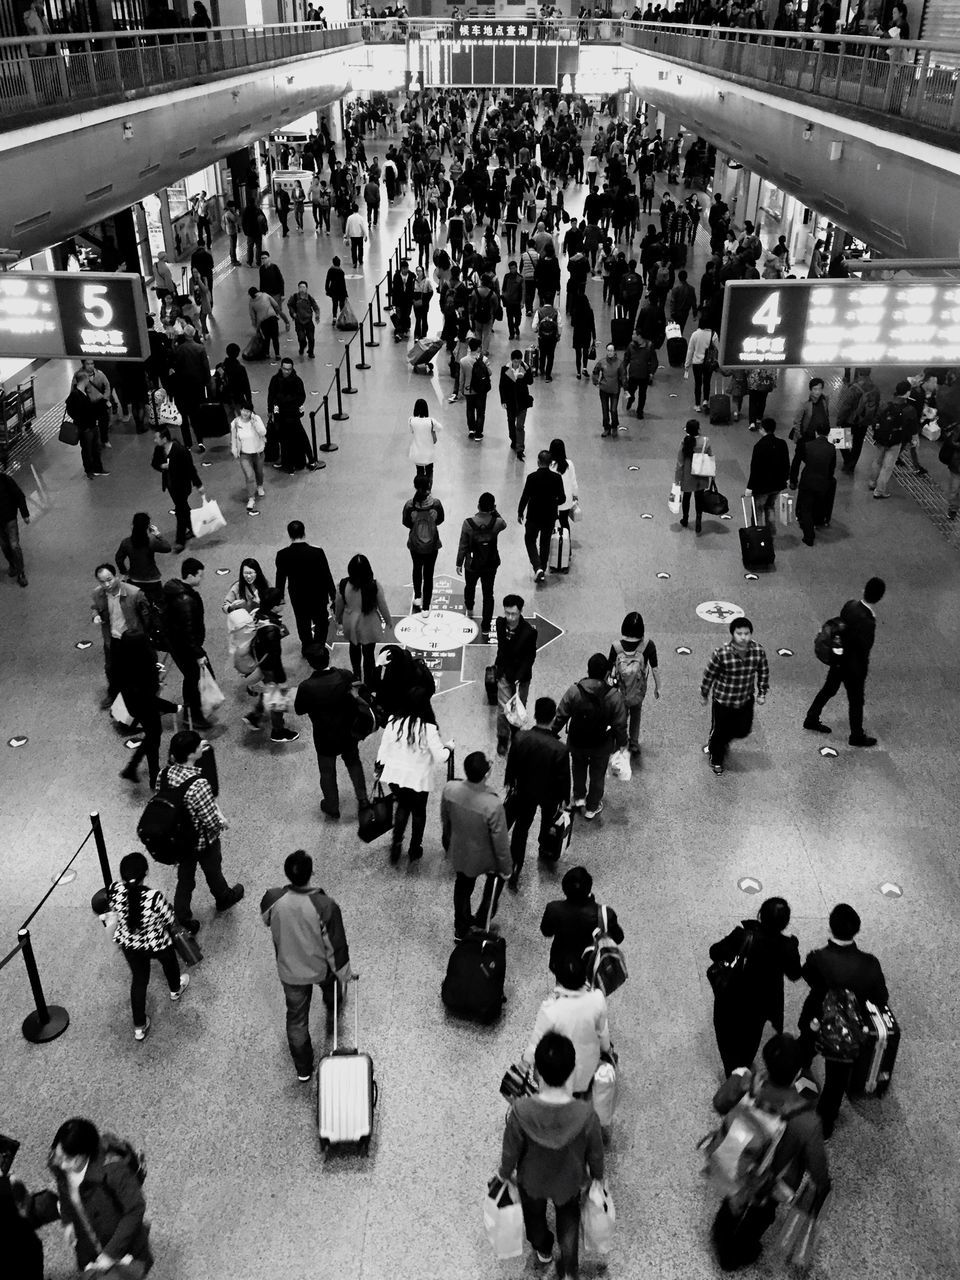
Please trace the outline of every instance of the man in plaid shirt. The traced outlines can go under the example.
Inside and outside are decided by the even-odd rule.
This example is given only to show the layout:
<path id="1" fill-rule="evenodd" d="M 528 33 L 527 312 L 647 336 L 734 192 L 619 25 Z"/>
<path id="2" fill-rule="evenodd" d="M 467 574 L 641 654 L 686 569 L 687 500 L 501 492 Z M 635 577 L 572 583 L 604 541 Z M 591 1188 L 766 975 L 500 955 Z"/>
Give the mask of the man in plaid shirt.
<path id="1" fill-rule="evenodd" d="M 726 751 L 731 739 L 748 737 L 752 729 L 754 701 L 763 706 L 769 687 L 769 664 L 764 650 L 752 637 L 753 625 L 746 617 L 732 619 L 729 625 L 731 641 L 715 650 L 701 680 L 701 696 L 705 704 L 713 690 L 711 730 L 707 747 L 713 771 L 718 776 L 723 774 Z"/>
<path id="2" fill-rule="evenodd" d="M 244 886 L 238 883 L 231 888 L 225 880 L 222 869 L 221 833 L 229 826 L 216 802 L 210 783 L 201 771 L 200 760 L 204 750 L 204 744 L 198 733 L 192 730 L 182 730 L 173 735 L 170 744 L 170 764 L 161 774 L 158 788 L 160 792 L 187 785 L 183 795 L 183 803 L 190 820 L 192 835 L 177 863 L 177 883 L 174 898 L 174 912 L 179 922 L 192 934 L 196 934 L 201 926 L 192 914 L 191 903 L 198 867 L 202 870 L 218 911 L 228 910 L 244 897 Z"/>

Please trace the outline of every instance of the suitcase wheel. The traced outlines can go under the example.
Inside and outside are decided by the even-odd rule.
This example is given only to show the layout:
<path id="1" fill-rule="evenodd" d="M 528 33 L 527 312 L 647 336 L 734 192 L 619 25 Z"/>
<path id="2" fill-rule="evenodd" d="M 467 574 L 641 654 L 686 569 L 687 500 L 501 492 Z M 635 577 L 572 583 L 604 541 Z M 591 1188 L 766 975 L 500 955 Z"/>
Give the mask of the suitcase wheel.
<path id="1" fill-rule="evenodd" d="M 330 1144 L 329 1140 L 325 1138 L 320 1138 L 320 1148 L 321 1152 L 325 1153 L 328 1151 Z"/>
<path id="2" fill-rule="evenodd" d="M 358 1151 L 361 1156 L 365 1157 L 369 1157 L 369 1144 L 370 1142 L 369 1138 L 363 1138 L 358 1144 Z"/>

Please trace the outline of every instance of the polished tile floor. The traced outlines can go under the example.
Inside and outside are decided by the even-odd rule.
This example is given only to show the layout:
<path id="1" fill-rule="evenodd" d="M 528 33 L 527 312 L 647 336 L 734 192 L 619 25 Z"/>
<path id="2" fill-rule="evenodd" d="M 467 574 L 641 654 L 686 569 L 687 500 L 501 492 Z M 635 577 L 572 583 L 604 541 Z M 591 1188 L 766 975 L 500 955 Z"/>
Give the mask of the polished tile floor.
<path id="1" fill-rule="evenodd" d="M 734 520 L 707 520 L 702 538 L 680 528 L 665 506 L 691 390 L 674 370 L 658 374 L 642 424 L 628 416 L 616 441 L 601 440 L 597 392 L 576 380 L 565 334 L 554 383 L 536 385 L 528 457 L 559 433 L 576 464 L 585 519 L 576 527 L 572 573 L 534 588 L 515 522 L 504 536 L 498 595 L 516 589 L 564 634 L 539 655 L 531 694 L 559 694 L 615 636 L 626 611 L 641 609 L 662 656 L 663 698 L 645 709 L 642 766 L 628 784 L 609 781 L 602 819 L 577 826 L 568 861 L 585 863 L 625 926 L 631 981 L 610 1003 L 625 1085 L 608 1159 L 620 1230 L 610 1276 L 691 1279 L 715 1275 L 707 1234 L 715 1203 L 701 1179 L 695 1143 L 711 1123 L 709 1100 L 719 1076 L 705 972 L 708 945 L 760 902 L 737 887 L 744 876 L 789 899 L 803 950 L 823 943 L 830 906 L 846 899 L 863 915 L 862 945 L 881 956 L 905 1038 L 893 1088 L 885 1100 L 846 1106 L 831 1149 L 835 1187 L 814 1274 L 824 1280 L 947 1276 L 956 1268 L 960 985 L 956 819 L 958 569 L 955 552 L 903 488 L 877 509 L 861 476 L 841 480 L 833 526 L 808 550 L 793 527 L 778 536 L 776 571 L 746 581 L 735 529 L 753 438 L 740 423 L 710 430 Z M 482 445 L 467 441 L 462 405 L 448 406 L 449 377 L 414 378 L 386 328 L 340 424 L 326 471 L 291 479 L 270 471 L 260 518 L 245 516 L 240 474 L 224 448 L 210 449 L 202 476 L 228 518 L 228 528 L 195 550 L 205 562 L 209 645 L 228 692 L 215 733 L 228 831 L 225 867 L 248 886 L 244 904 L 218 919 L 203 886 L 196 894 L 205 958 L 180 1006 L 169 1006 L 158 974 L 150 991 L 154 1030 L 143 1045 L 132 1040 L 125 965 L 87 907 L 98 873 L 89 845 L 31 927 L 48 1000 L 68 1007 L 72 1025 L 56 1043 L 33 1047 L 19 1035 L 30 994 L 19 960 L 0 974 L 2 1129 L 24 1142 L 16 1170 L 37 1185 L 50 1138 L 63 1117 L 81 1112 L 145 1145 L 149 1156 L 148 1196 L 159 1280 L 252 1280 L 320 1274 L 359 1280 L 520 1275 L 531 1263 L 500 1266 L 489 1257 L 479 1216 L 482 1186 L 497 1161 L 504 1109 L 497 1082 L 523 1046 L 539 1000 L 550 989 L 539 917 L 558 884 L 531 860 L 518 897 L 505 899 L 499 920 L 508 943 L 508 1006 L 495 1029 L 478 1030 L 447 1019 L 438 992 L 452 936 L 451 875 L 442 858 L 434 799 L 423 863 L 390 869 L 385 845 L 357 842 L 351 798 L 338 825 L 323 821 L 310 734 L 284 750 L 242 728 L 245 693 L 229 666 L 219 603 L 246 554 L 271 567 L 289 518 L 301 517 L 340 577 L 355 550 L 368 553 L 395 614 L 408 611 L 410 568 L 399 512 L 411 489 L 406 420 L 419 395 L 444 425 L 434 485 L 448 512 L 438 571 L 452 574 L 459 522 L 491 488 L 509 519 L 524 479 L 492 396 Z M 151 440 L 117 430 L 109 480 L 85 481 L 73 452 L 53 442 L 32 457 L 43 492 L 26 473 L 36 518 L 25 534 L 30 590 L 0 578 L 0 864 L 4 953 L 22 920 L 83 837 L 90 809 L 100 810 L 114 867 L 129 848 L 146 792 L 118 781 L 124 742 L 97 708 L 102 686 L 100 643 L 86 606 L 96 563 L 111 558 L 137 508 L 172 526 L 149 461 Z M 313 852 L 320 881 L 341 903 L 360 984 L 360 1043 L 375 1056 L 382 1097 L 369 1159 L 318 1153 L 314 1090 L 297 1084 L 284 1041 L 282 994 L 257 906 L 262 890 L 282 882 L 282 858 L 299 845 Z M 799 721 L 823 673 L 811 650 L 819 624 L 876 572 L 888 580 L 867 696 L 867 727 L 880 741 L 869 753 L 848 749 L 842 702 L 827 708 L 839 755 L 825 759 Z M 725 629 L 697 617 L 696 606 L 718 599 L 743 608 L 771 657 L 773 689 L 749 742 L 734 746 L 727 774 L 715 779 L 700 752 L 707 724 L 696 693 L 701 670 Z M 437 698 L 438 720 L 462 752 L 495 745 L 482 687 L 484 649 L 466 650 L 462 684 Z M 295 234 L 270 240 L 291 288 L 302 275 L 318 290 L 337 241 Z M 253 273 L 241 267 L 218 280 L 213 352 L 245 334 L 245 290 Z M 368 296 L 409 212 L 409 202 L 386 213 L 351 297 Z M 343 348 L 325 325 L 315 361 L 302 365 L 312 407 L 318 404 Z M 769 407 L 786 423 L 806 375 L 792 374 Z M 48 1232 L 49 1275 L 72 1275 L 65 1246 Z M 597 282 L 590 286 L 602 338 L 609 327 Z M 40 379 L 47 402 L 60 392 L 50 369 Z M 269 367 L 252 370 L 262 406 Z M 172 872 L 156 867 L 151 881 L 171 890 Z M 798 1012 L 802 991 L 788 991 L 788 1020 Z M 498 325 L 495 365 L 510 346 Z M 884 882 L 902 886 L 902 898 L 882 896 Z M 772 1258 L 753 1274 L 779 1274 Z M 291 647 L 291 676 L 304 671 Z"/>

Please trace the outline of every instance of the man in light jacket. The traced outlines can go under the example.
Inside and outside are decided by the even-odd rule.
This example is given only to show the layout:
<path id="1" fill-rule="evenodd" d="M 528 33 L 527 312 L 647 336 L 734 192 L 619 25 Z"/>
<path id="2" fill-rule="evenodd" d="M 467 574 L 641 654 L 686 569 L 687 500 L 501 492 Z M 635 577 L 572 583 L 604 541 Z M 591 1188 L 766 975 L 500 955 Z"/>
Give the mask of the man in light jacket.
<path id="1" fill-rule="evenodd" d="M 312 1078 L 314 1057 L 309 1028 L 309 1017 L 313 986 L 320 985 L 329 1021 L 333 1018 L 334 983 L 339 980 L 341 997 L 351 976 L 348 946 L 339 905 L 320 888 L 312 884 L 313 860 L 304 850 L 296 850 L 285 859 L 284 872 L 290 884 L 267 890 L 259 906 L 265 925 L 271 930 L 279 975 L 286 999 L 288 1043 L 299 1080 L 304 1084 Z"/>
<path id="2" fill-rule="evenodd" d="M 485 928 L 496 912 L 504 881 L 511 874 L 512 866 L 506 822 L 500 797 L 485 783 L 493 767 L 482 752 L 473 752 L 466 756 L 464 764 L 465 779 L 446 782 L 441 797 L 442 844 L 456 873 L 454 893 L 454 931 L 456 940 L 464 939 L 471 927 Z M 472 914 L 472 897 L 476 881 L 482 874 L 486 877 L 479 910 L 475 918 Z"/>
<path id="3" fill-rule="evenodd" d="M 613 343 L 607 343 L 604 357 L 596 363 L 592 375 L 592 380 L 599 392 L 602 415 L 602 433 L 604 437 L 615 436 L 619 427 L 618 402 L 623 376 L 622 366 L 617 357 L 616 348 Z"/>
<path id="4" fill-rule="evenodd" d="M 587 979 L 587 965 L 582 956 L 565 953 L 558 960 L 556 966 L 557 985 L 552 995 L 542 1003 L 538 1011 L 530 1041 L 522 1056 L 522 1061 L 530 1065 L 534 1062 L 537 1045 L 547 1032 L 554 1031 L 568 1037 L 574 1046 L 576 1058 L 571 1084 L 574 1095 L 585 1096 L 589 1091 L 602 1054 L 609 1053 L 611 1046 L 608 1025 L 606 997 L 602 991 L 590 989 Z"/>

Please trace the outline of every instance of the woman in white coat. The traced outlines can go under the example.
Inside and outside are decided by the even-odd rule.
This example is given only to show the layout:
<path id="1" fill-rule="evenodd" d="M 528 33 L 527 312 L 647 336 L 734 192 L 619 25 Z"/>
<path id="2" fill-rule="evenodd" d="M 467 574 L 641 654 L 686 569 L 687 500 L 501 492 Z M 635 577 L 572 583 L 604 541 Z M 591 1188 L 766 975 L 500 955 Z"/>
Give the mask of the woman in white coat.
<path id="1" fill-rule="evenodd" d="M 415 403 L 413 413 L 409 420 L 409 429 L 412 437 L 408 454 L 409 459 L 415 463 L 417 475 L 424 475 L 432 484 L 434 460 L 439 434 L 443 429 L 442 425 L 430 416 L 426 400 L 420 397 Z"/>
<path id="2" fill-rule="evenodd" d="M 564 499 L 558 510 L 558 520 L 561 527 L 569 529 L 571 513 L 578 500 L 578 487 L 575 469 L 571 460 L 567 457 L 564 441 L 558 437 L 551 441 L 549 449 L 551 457 L 550 470 L 560 475 L 564 488 Z"/>
<path id="3" fill-rule="evenodd" d="M 379 780 L 390 787 L 396 796 L 396 804 L 390 860 L 395 865 L 399 862 L 408 819 L 412 818 L 409 857 L 411 862 L 419 860 L 423 853 L 422 843 L 425 826 L 427 804 L 435 766 L 445 762 L 453 751 L 453 741 L 443 744 L 429 697 L 424 692 L 411 696 L 407 714 L 390 718 L 385 725 L 377 755 L 376 772 Z"/>

